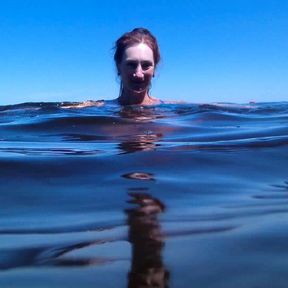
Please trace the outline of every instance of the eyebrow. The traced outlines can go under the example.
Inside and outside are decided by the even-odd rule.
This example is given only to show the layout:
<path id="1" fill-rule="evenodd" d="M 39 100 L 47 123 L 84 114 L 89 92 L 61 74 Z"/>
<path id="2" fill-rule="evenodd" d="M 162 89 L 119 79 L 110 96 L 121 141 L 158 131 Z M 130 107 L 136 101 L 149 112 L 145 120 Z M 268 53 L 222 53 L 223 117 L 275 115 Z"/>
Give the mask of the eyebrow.
<path id="1" fill-rule="evenodd" d="M 153 64 L 153 61 L 149 60 L 144 60 L 140 61 L 132 59 L 127 59 L 124 61 L 131 63 L 136 63 L 140 62 L 142 64 Z"/>

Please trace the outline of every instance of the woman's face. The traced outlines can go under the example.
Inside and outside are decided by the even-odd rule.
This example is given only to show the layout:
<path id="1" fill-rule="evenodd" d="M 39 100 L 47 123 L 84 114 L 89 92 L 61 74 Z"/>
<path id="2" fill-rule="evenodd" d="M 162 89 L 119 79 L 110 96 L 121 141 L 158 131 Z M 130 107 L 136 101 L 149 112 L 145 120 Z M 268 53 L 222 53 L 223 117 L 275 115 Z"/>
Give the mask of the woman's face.
<path id="1" fill-rule="evenodd" d="M 123 85 L 124 90 L 129 91 L 136 93 L 142 93 L 148 90 L 150 85 L 151 79 L 154 74 L 155 67 L 153 53 L 152 49 L 144 43 L 139 44 L 126 48 L 123 55 L 122 60 L 117 67 L 121 77 Z"/>

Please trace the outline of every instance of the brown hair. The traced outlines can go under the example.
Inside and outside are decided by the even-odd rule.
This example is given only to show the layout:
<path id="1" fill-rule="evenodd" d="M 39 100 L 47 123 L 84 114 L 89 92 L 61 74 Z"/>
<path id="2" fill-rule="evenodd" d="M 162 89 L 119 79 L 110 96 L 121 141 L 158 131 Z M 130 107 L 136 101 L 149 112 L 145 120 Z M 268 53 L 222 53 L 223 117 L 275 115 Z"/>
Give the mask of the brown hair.
<path id="1" fill-rule="evenodd" d="M 122 59 L 125 49 L 132 46 L 142 43 L 146 44 L 149 48 L 150 47 L 153 52 L 154 62 L 156 67 L 160 60 L 160 53 L 157 41 L 155 37 L 153 35 L 148 29 L 144 28 L 136 28 L 131 31 L 124 34 L 116 41 L 114 49 L 115 49 L 114 59 L 116 66 L 122 61 Z"/>

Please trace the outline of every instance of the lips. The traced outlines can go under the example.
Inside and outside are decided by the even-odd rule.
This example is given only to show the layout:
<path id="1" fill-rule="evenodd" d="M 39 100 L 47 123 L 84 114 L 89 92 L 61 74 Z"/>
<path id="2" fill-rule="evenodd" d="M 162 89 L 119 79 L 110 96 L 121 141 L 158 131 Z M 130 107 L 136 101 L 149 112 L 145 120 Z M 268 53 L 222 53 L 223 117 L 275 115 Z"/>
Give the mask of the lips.
<path id="1" fill-rule="evenodd" d="M 146 81 L 143 79 L 138 79 L 140 80 L 134 79 L 129 82 L 133 85 L 147 85 L 147 81 Z"/>
<path id="2" fill-rule="evenodd" d="M 135 80 L 135 79 L 131 81 L 131 83 L 140 84 L 146 83 L 146 81 L 142 80 Z"/>
<path id="3" fill-rule="evenodd" d="M 130 82 L 131 86 L 136 87 L 146 87 L 147 86 L 147 82 L 142 80 L 140 81 L 134 80 Z"/>

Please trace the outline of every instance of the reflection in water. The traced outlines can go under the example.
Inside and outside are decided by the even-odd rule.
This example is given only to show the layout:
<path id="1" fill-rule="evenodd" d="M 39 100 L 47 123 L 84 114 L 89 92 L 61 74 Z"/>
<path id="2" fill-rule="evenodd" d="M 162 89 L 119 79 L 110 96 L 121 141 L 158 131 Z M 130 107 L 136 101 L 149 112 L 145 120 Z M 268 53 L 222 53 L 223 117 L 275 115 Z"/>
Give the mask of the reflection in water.
<path id="1" fill-rule="evenodd" d="M 151 107 L 136 107 L 132 106 L 130 107 L 125 107 L 119 111 L 119 115 L 121 119 L 125 119 L 134 123 L 134 128 L 136 133 L 131 133 L 131 126 L 130 129 L 129 138 L 125 137 L 125 141 L 121 141 L 118 146 L 120 150 L 124 153 L 130 153 L 140 151 L 148 151 L 155 150 L 161 144 L 157 144 L 160 139 L 164 137 L 164 134 L 167 129 L 160 125 L 155 125 L 154 120 L 165 117 L 165 114 L 162 113 L 155 108 Z M 142 122 L 145 126 L 141 126 Z"/>
<path id="2" fill-rule="evenodd" d="M 155 174 L 143 172 L 133 172 L 131 173 L 124 174 L 121 176 L 128 179 L 141 180 L 155 180 L 154 175 Z"/>
<path id="3" fill-rule="evenodd" d="M 164 204 L 159 200 L 146 193 L 128 193 L 131 197 L 128 203 L 136 204 L 139 206 L 125 210 L 128 217 L 127 221 L 129 228 L 129 240 L 132 245 L 132 256 L 131 269 L 128 278 L 128 288 L 168 287 L 169 272 L 166 269 L 163 263 L 162 256 L 162 250 L 164 246 L 164 242 L 160 224 L 159 223 L 157 216 L 165 210 Z"/>
<path id="4" fill-rule="evenodd" d="M 122 118 L 129 119 L 133 119 L 134 121 L 145 122 L 149 122 L 156 119 L 168 117 L 167 116 L 163 110 L 159 109 L 156 108 L 158 107 L 146 106 L 135 106 L 131 105 L 133 106 L 128 106 L 122 107 L 122 109 L 116 113 Z"/>
<path id="5" fill-rule="evenodd" d="M 123 141 L 118 145 L 119 149 L 125 153 L 130 153 L 140 151 L 149 151 L 154 150 L 161 145 L 156 143 L 163 137 L 163 134 L 159 133 L 151 133 L 151 131 L 147 131 L 146 134 L 137 135 L 131 140 L 127 141 Z"/>

